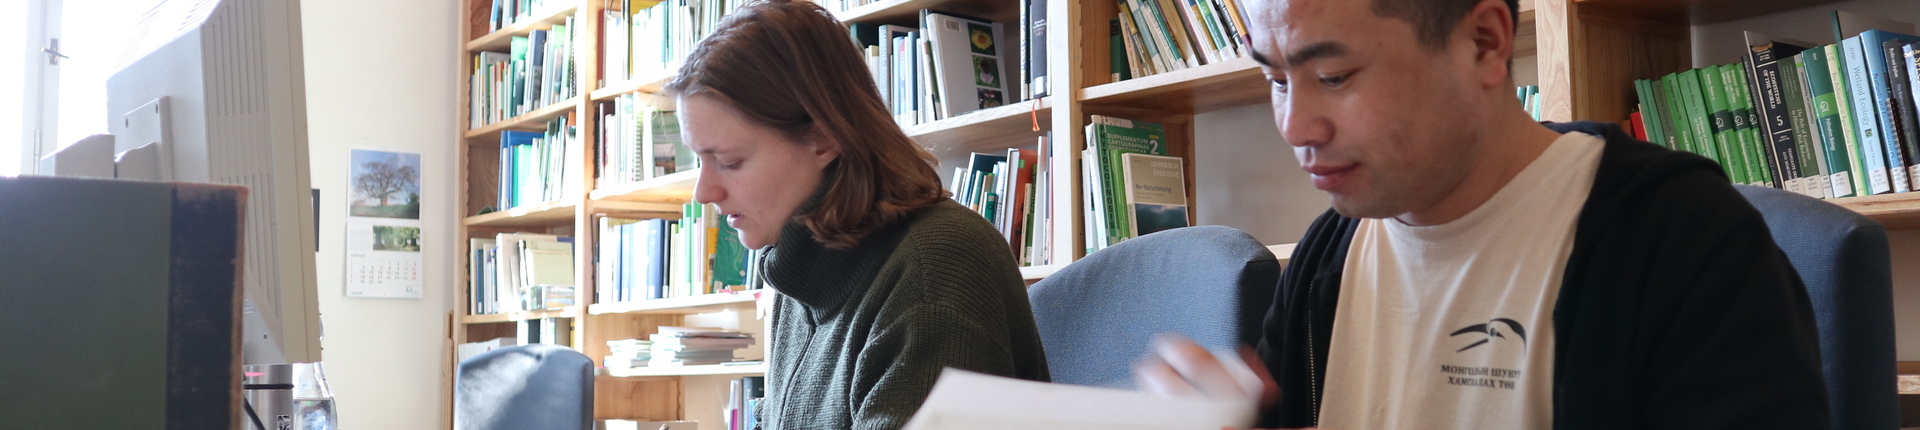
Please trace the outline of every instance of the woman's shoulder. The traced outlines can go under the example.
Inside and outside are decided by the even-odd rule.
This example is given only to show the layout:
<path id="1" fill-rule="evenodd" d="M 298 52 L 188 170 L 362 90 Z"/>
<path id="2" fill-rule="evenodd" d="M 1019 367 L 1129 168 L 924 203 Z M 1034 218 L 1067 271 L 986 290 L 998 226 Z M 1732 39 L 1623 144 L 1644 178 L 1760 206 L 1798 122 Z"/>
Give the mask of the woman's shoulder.
<path id="1" fill-rule="evenodd" d="M 1003 250 L 1007 248 L 1006 240 L 995 227 L 980 214 L 951 200 L 944 201 L 913 211 L 904 221 L 902 241 L 902 247 L 932 251 L 977 251 L 990 249 Z"/>

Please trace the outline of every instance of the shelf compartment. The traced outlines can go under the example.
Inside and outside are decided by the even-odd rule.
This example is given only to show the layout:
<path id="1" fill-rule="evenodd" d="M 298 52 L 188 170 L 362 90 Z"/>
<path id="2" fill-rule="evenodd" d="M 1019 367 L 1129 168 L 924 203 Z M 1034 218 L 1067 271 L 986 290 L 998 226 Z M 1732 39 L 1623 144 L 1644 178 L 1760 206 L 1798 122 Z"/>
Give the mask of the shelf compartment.
<path id="1" fill-rule="evenodd" d="M 496 138 L 499 132 L 507 130 L 538 131 L 545 130 L 547 122 L 574 110 L 580 103 L 580 97 L 573 97 L 532 111 L 509 119 L 466 131 L 463 136 L 469 139 L 484 138 Z"/>
<path id="2" fill-rule="evenodd" d="M 678 68 L 678 64 L 666 70 L 643 73 L 638 77 L 623 82 L 619 82 L 590 92 L 590 98 L 595 101 L 606 101 L 625 94 L 638 92 L 652 94 L 661 92 L 664 87 L 674 76 Z"/>
<path id="3" fill-rule="evenodd" d="M 560 309 L 531 311 L 517 311 L 502 313 L 474 315 L 464 315 L 459 318 L 463 324 L 482 324 L 512 322 L 548 318 L 576 318 L 580 316 L 580 306 L 571 306 Z"/>
<path id="4" fill-rule="evenodd" d="M 1041 98 L 972 112 L 950 118 L 903 128 L 906 134 L 932 153 L 937 159 L 946 160 L 963 157 L 972 152 L 1000 150 L 1015 147 L 1029 147 L 1037 144 L 1033 137 L 1041 135 L 1051 124 L 1052 104 L 1049 98 Z M 1035 121 L 1039 123 L 1042 131 L 1033 131 Z"/>
<path id="5" fill-rule="evenodd" d="M 624 378 L 649 377 L 717 376 L 732 375 L 747 376 L 764 375 L 768 369 L 764 362 L 759 364 L 731 365 L 716 364 L 710 365 L 693 365 L 627 368 L 618 369 L 614 368 L 607 368 L 605 373 L 609 376 Z"/>
<path id="6" fill-rule="evenodd" d="M 545 14 L 536 14 L 534 18 L 519 22 L 502 29 L 481 36 L 466 43 L 465 48 L 469 53 L 489 51 L 505 52 L 509 50 L 512 38 L 528 36 L 531 31 L 538 30 L 549 30 L 555 25 L 564 23 L 568 17 L 574 16 L 579 6 L 574 5 Z"/>
<path id="7" fill-rule="evenodd" d="M 499 211 L 467 217 L 464 221 L 467 226 L 531 226 L 548 225 L 573 222 L 575 204 L 567 201 L 556 201 L 512 208 L 504 211 Z"/>
<path id="8" fill-rule="evenodd" d="M 747 309 L 751 311 L 760 290 L 734 293 L 718 293 L 684 297 L 612 303 L 592 304 L 588 309 L 589 314 L 596 315 L 625 314 L 674 314 L 678 315 L 697 314 Z"/>
<path id="9" fill-rule="evenodd" d="M 590 193 L 590 199 L 597 201 L 614 201 L 652 203 L 682 204 L 692 200 L 694 188 L 699 176 L 699 170 L 695 169 L 652 178 L 637 182 L 612 186 L 595 190 Z"/>

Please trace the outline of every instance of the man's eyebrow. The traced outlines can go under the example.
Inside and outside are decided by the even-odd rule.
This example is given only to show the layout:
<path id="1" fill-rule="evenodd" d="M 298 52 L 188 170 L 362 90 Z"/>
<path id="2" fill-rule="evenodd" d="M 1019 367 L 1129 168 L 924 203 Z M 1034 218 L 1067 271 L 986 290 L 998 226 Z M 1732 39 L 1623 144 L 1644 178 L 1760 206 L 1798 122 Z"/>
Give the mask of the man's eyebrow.
<path id="1" fill-rule="evenodd" d="M 1329 41 L 1316 43 L 1288 54 L 1284 58 L 1286 64 L 1276 64 L 1268 57 L 1255 49 L 1247 49 L 1251 57 L 1260 64 L 1269 68 L 1295 67 L 1314 60 L 1343 56 L 1349 52 L 1343 43 Z"/>

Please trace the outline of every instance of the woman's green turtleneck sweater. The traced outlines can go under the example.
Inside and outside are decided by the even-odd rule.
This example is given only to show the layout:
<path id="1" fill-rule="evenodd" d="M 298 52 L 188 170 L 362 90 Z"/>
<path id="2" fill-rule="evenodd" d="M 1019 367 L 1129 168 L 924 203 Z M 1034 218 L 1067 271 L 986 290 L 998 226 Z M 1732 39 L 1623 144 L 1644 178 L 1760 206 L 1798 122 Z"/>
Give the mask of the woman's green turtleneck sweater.
<path id="1" fill-rule="evenodd" d="M 766 261 L 765 279 L 780 293 L 773 306 L 767 394 L 759 415 L 762 429 L 894 429 L 902 427 L 923 403 L 944 367 L 1038 381 L 1049 381 L 1047 365 L 1021 275 L 1003 238 L 983 217 L 950 200 L 916 210 L 891 226 L 872 233 L 851 250 L 831 250 L 813 239 L 810 230 L 795 221 L 786 225 Z"/>

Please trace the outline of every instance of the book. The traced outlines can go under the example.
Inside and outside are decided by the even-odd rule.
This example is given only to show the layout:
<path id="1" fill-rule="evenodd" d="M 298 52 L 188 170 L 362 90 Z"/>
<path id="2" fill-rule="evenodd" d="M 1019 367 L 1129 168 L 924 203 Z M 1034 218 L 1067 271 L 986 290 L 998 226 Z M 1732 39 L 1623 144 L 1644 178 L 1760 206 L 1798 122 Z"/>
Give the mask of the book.
<path id="1" fill-rule="evenodd" d="M 981 109 L 1001 106 L 1013 100 L 1002 64 L 1006 49 L 1001 24 L 942 12 L 927 11 L 923 13 L 926 26 L 922 28 L 932 46 L 931 59 L 938 82 L 935 87 L 940 95 L 940 103 L 936 106 L 937 118 L 948 118 Z"/>
<path id="2" fill-rule="evenodd" d="M 1029 70 L 1027 88 L 1029 89 L 1027 98 L 1031 99 L 1043 97 L 1049 94 L 1048 70 L 1049 62 L 1048 32 L 1049 28 L 1048 11 L 1050 2 L 1044 1 L 1025 0 L 1027 16 L 1025 24 L 1030 46 L 1024 63 Z"/>
<path id="3" fill-rule="evenodd" d="M 1727 169 L 1728 162 L 1722 157 L 1712 123 L 1711 114 L 1705 99 L 1700 78 L 1701 71 L 1697 69 L 1681 72 L 1677 81 L 1682 90 L 1682 96 L 1687 119 L 1694 142 L 1695 152 L 1709 158 L 1722 166 L 1723 170 Z M 1743 182 L 1733 176 L 1729 170 L 1729 177 L 1736 183 Z"/>
<path id="4" fill-rule="evenodd" d="M 1792 121 L 1784 75 L 1782 63 L 1786 58 L 1805 49 L 1805 44 L 1781 41 L 1766 35 L 1748 31 L 1745 36 L 1749 49 L 1744 59 L 1752 87 L 1760 134 L 1774 162 L 1774 176 L 1779 188 L 1805 195 L 1810 176 L 1802 167 L 1803 158 L 1795 130 L 1796 123 Z"/>
<path id="5" fill-rule="evenodd" d="M 1730 64 L 1722 67 L 1724 80 L 1729 96 L 1729 103 L 1745 156 L 1749 177 L 1756 185 L 1780 188 L 1780 184 L 1774 181 L 1774 171 L 1778 170 L 1778 163 L 1771 157 L 1772 153 L 1760 136 L 1747 73 L 1741 64 Z"/>
<path id="6" fill-rule="evenodd" d="M 1713 66 L 1696 70 L 1699 88 L 1703 97 L 1716 157 L 1733 182 L 1737 184 L 1749 184 L 1753 182 L 1749 175 L 1748 166 L 1742 150 L 1743 145 L 1734 122 L 1734 116 L 1728 104 L 1728 94 L 1724 85 L 1721 66 Z"/>
<path id="7" fill-rule="evenodd" d="M 1915 112 L 1920 109 L 1913 96 L 1913 71 L 1903 48 L 1914 41 L 1904 41 L 1895 39 L 1882 41 L 1883 58 L 1887 61 L 1887 87 L 1888 116 L 1893 118 L 1892 126 L 1908 163 L 1907 169 L 1910 180 L 1920 177 L 1920 113 Z M 1916 182 L 1916 188 L 1920 188 L 1920 182 Z"/>
<path id="8" fill-rule="evenodd" d="M 1842 141 L 1848 157 L 1853 167 L 1851 173 L 1856 195 L 1861 196 L 1871 195 L 1892 190 L 1886 178 L 1883 164 L 1879 166 L 1877 178 L 1873 175 L 1875 167 L 1867 157 L 1871 152 L 1863 150 L 1857 122 L 1855 116 L 1847 65 L 1841 45 L 1828 45 L 1825 49 L 1825 55 L 1833 87 L 1834 108 L 1838 116 L 1840 129 L 1838 135 Z"/>
<path id="9" fill-rule="evenodd" d="M 1097 175 L 1102 194 L 1097 196 L 1102 203 L 1104 227 L 1101 232 L 1109 245 L 1130 238 L 1132 219 L 1131 211 L 1124 210 L 1125 199 L 1120 155 L 1127 153 L 1140 153 L 1152 155 L 1166 155 L 1167 151 L 1163 124 L 1097 115 L 1092 115 L 1088 137 L 1093 141 L 1089 148 L 1094 150 Z"/>
<path id="10" fill-rule="evenodd" d="M 1807 50 L 1800 54 L 1803 75 L 1809 90 L 1807 102 L 1813 108 L 1811 112 L 1816 135 L 1820 141 L 1827 165 L 1828 184 L 1832 191 L 1830 196 L 1836 198 L 1860 195 L 1863 190 L 1856 186 L 1854 161 L 1847 150 L 1844 123 L 1839 117 L 1840 103 L 1836 95 L 1832 75 L 1833 68 L 1828 65 L 1827 58 L 1832 51 L 1832 44 Z"/>
<path id="11" fill-rule="evenodd" d="M 1879 115 L 1874 102 L 1877 98 L 1874 94 L 1862 39 L 1859 35 L 1843 40 L 1840 49 L 1843 57 L 1841 73 L 1845 76 L 1839 84 L 1846 86 L 1847 110 L 1843 110 L 1843 118 L 1850 118 L 1858 153 L 1864 163 L 1869 187 L 1868 195 L 1908 191 L 1904 173 L 1889 171 L 1891 158 L 1884 140 L 1880 133 Z"/>
<path id="12" fill-rule="evenodd" d="M 1896 109 L 1890 77 L 1890 65 L 1900 64 L 1900 56 L 1889 56 L 1885 48 L 1886 43 L 1907 43 L 1920 42 L 1920 38 L 1914 36 L 1875 29 L 1869 29 L 1859 35 L 1861 57 L 1868 81 L 1866 91 L 1863 97 L 1868 102 L 1857 104 L 1864 107 L 1870 105 L 1882 150 L 1886 155 L 1888 174 L 1894 184 L 1894 192 L 1906 192 L 1914 189 L 1908 168 L 1920 165 L 1920 160 L 1914 160 L 1906 149 L 1900 125 L 1899 113 Z"/>
<path id="13" fill-rule="evenodd" d="M 1675 140 L 1675 149 L 1683 151 L 1705 155 L 1699 150 L 1694 142 L 1690 105 L 1685 103 L 1685 93 L 1679 79 L 1681 73 L 1674 73 L 1661 77 L 1660 82 L 1665 94 L 1662 100 L 1665 106 L 1671 107 L 1668 111 L 1669 117 L 1667 123 L 1672 124 Z"/>
<path id="14" fill-rule="evenodd" d="M 1161 231 L 1190 226 L 1183 158 L 1130 153 L 1126 153 L 1121 156 L 1123 183 L 1126 187 L 1126 206 L 1131 215 L 1128 237 L 1136 237 Z"/>
<path id="15" fill-rule="evenodd" d="M 1806 87 L 1801 77 L 1799 57 L 1796 53 L 1778 60 L 1778 75 L 1780 92 L 1783 103 L 1782 107 L 1787 113 L 1786 122 L 1797 160 L 1797 190 L 1804 195 L 1816 198 L 1829 198 L 1832 191 L 1831 186 L 1826 183 L 1824 174 L 1826 163 L 1814 134 L 1815 126 L 1809 106 L 1806 101 Z"/>

